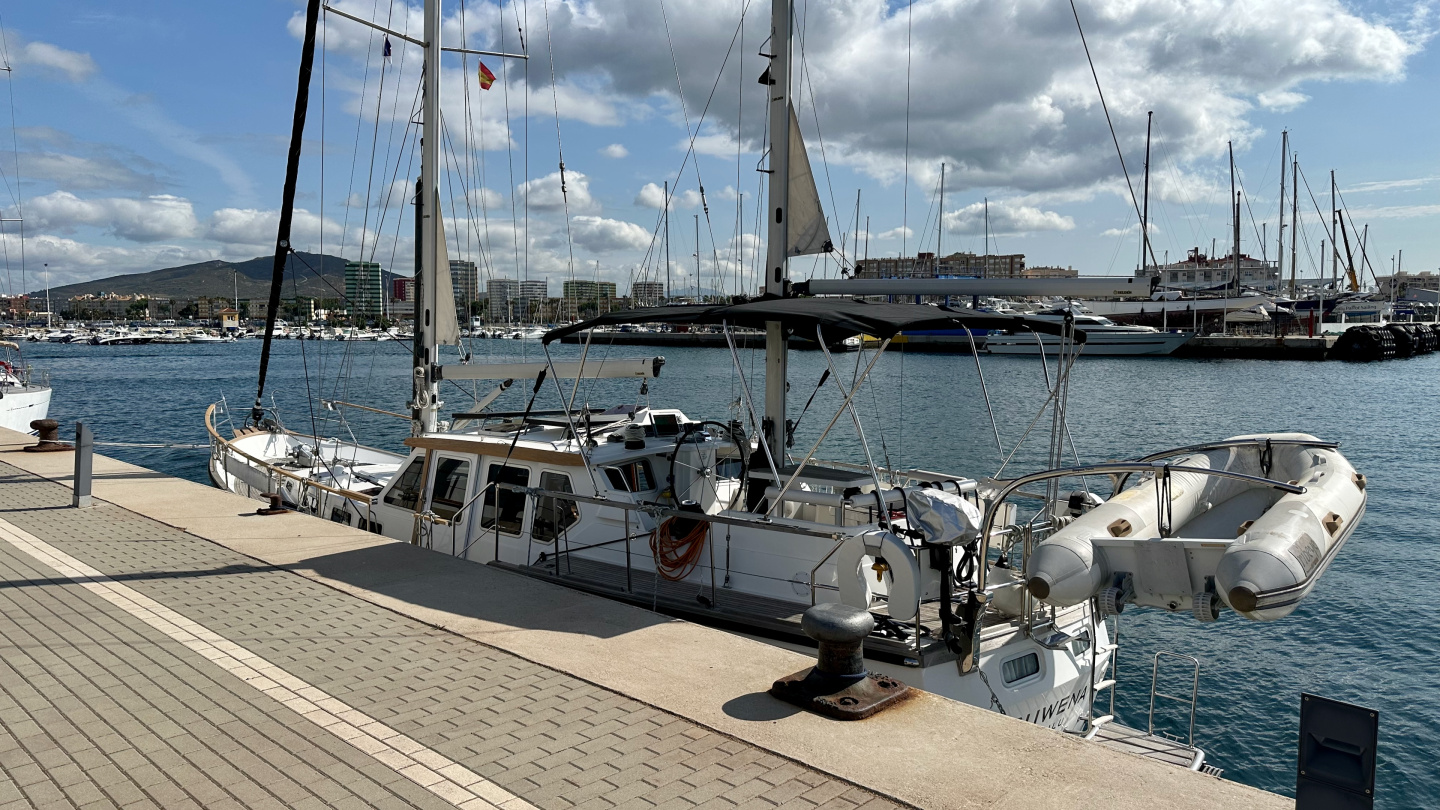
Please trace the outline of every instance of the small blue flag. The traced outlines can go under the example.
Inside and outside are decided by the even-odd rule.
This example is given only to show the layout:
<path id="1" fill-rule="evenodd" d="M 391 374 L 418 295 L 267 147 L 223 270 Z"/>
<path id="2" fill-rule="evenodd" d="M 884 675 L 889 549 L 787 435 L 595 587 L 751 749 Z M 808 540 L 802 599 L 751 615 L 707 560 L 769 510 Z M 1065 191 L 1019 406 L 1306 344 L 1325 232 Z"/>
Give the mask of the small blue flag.
<path id="1" fill-rule="evenodd" d="M 384 40 L 383 47 L 383 57 L 388 60 L 391 57 L 392 49 L 391 43 L 387 35 Z"/>

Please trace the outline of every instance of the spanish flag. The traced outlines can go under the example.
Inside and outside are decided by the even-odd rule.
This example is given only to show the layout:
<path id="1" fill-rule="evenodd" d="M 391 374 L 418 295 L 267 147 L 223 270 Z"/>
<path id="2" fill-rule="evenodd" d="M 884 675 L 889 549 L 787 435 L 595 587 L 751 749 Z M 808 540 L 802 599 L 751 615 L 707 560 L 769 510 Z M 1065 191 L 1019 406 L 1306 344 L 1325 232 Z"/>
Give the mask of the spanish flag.
<path id="1" fill-rule="evenodd" d="M 492 72 L 482 63 L 479 63 L 478 74 L 479 83 L 482 90 L 489 90 L 496 78 Z"/>

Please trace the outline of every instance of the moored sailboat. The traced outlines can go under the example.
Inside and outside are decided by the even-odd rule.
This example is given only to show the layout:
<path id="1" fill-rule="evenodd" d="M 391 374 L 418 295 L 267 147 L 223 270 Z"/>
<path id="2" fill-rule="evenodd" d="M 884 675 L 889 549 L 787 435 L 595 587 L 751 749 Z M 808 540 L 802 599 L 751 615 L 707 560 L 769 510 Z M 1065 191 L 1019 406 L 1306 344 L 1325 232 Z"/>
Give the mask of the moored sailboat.
<path id="1" fill-rule="evenodd" d="M 760 296 L 751 300 L 613 312 L 545 333 L 542 363 L 442 363 L 440 347 L 458 345 L 459 335 L 438 195 L 441 27 L 440 0 L 425 3 L 422 165 L 415 198 L 419 270 L 408 413 L 381 411 L 412 423 L 403 449 L 388 450 L 289 429 L 262 399 L 285 267 L 319 2 L 308 7 L 304 54 L 255 405 L 223 436 L 220 418 L 236 416 L 220 402 L 205 413 L 213 450 L 209 472 L 216 485 L 253 498 L 275 493 L 287 507 L 455 556 L 699 621 L 795 649 L 811 646 L 799 619 L 813 605 L 838 602 L 872 613 L 877 622 L 864 647 L 866 666 L 932 692 L 1060 730 L 1096 737 L 1144 737 L 1096 710 L 1096 695 L 1113 687 L 1114 631 L 1106 620 L 1137 599 L 1123 591 L 1108 603 L 1091 593 L 1069 602 L 1051 600 L 1027 579 L 1037 544 L 1107 506 L 1097 494 L 1062 495 L 1060 482 L 1082 475 L 1165 470 L 1197 477 L 1226 477 L 1197 466 L 1148 460 L 1062 469 L 1070 367 L 1087 337 L 1071 317 L 1051 320 L 940 307 L 796 296 L 787 276 L 789 259 L 828 250 L 828 233 L 789 93 L 790 3 L 774 2 L 766 79 L 770 89 L 768 254 Z M 883 466 L 875 462 L 854 403 L 896 334 L 932 329 L 1013 331 L 1052 340 L 1059 365 L 1040 412 L 1055 409 L 1049 470 L 1014 479 Z M 548 347 L 566 335 L 652 323 L 719 328 L 726 338 L 742 395 L 734 417 L 725 401 L 704 415 L 654 403 L 664 358 L 589 360 L 589 341 L 577 361 L 556 361 Z M 788 407 L 788 340 L 813 337 L 827 363 L 824 377 L 842 401 L 812 446 L 797 449 Z M 765 332 L 765 395 L 756 403 L 733 336 L 741 328 Z M 575 401 L 581 379 L 638 379 L 646 393 L 593 408 Z M 484 380 L 497 386 L 469 409 L 442 417 L 441 382 Z M 828 346 L 859 333 L 879 339 L 845 383 Z M 852 426 L 864 461 L 819 459 L 816 452 L 842 420 Z M 495 399 L 517 381 L 529 390 L 524 411 L 489 411 Z M 1261 488 L 1305 488 L 1259 475 L 1249 482 Z M 1190 744 L 1181 763 L 1199 769 L 1205 755 Z M 885 405 L 895 419 L 906 418 L 886 392 Z M 542 392 L 560 407 L 535 409 Z M 1210 605 L 1239 600 L 1231 588 Z"/>

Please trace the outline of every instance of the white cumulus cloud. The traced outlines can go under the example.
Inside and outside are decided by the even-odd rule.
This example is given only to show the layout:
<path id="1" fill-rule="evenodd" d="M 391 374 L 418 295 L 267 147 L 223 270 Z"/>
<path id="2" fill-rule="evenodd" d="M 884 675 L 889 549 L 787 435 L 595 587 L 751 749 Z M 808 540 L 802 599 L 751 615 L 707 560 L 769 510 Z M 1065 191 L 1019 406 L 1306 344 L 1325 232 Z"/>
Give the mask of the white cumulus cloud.
<path id="1" fill-rule="evenodd" d="M 593 253 L 602 253 L 629 249 L 634 250 L 646 248 L 651 242 L 651 232 L 632 222 L 585 215 L 572 217 L 571 236 L 576 246 Z"/>
<path id="2" fill-rule="evenodd" d="M 1029 233 L 1041 231 L 1066 231 L 1074 229 L 1075 223 L 1071 217 L 1029 206 L 1012 204 L 1002 201 L 995 201 L 988 204 L 988 232 L 992 235 Z M 947 232 L 966 235 L 982 234 L 987 231 L 986 203 L 974 203 L 958 210 L 944 213 L 944 221 Z"/>
<path id="3" fill-rule="evenodd" d="M 30 200 L 26 207 L 26 217 L 35 229 L 71 233 L 81 227 L 95 227 L 127 241 L 150 242 L 188 238 L 197 234 L 199 226 L 190 200 L 170 195 L 154 195 L 142 198 L 103 198 L 83 199 L 68 191 L 56 191 Z"/>
<path id="4" fill-rule="evenodd" d="M 637 194 L 634 200 L 635 205 L 658 210 L 664 207 L 664 189 L 661 185 L 651 182 L 644 185 Z M 699 208 L 702 201 L 700 193 L 697 189 L 688 189 L 681 191 L 672 188 L 670 192 L 670 210 Z M 729 189 L 732 194 L 734 189 Z"/>
<path id="5" fill-rule="evenodd" d="M 619 159 L 627 157 L 629 154 L 628 150 L 624 145 L 617 143 L 612 143 L 600 149 L 599 152 L 602 156 L 613 159 Z"/>
<path id="6" fill-rule="evenodd" d="M 521 198 L 527 201 L 531 209 L 546 212 L 563 211 L 567 204 L 570 213 L 591 211 L 598 208 L 598 204 L 592 197 L 589 190 L 589 179 L 585 174 L 575 171 L 567 171 L 562 189 L 560 171 L 542 177 L 529 180 L 518 185 L 516 191 Z"/>

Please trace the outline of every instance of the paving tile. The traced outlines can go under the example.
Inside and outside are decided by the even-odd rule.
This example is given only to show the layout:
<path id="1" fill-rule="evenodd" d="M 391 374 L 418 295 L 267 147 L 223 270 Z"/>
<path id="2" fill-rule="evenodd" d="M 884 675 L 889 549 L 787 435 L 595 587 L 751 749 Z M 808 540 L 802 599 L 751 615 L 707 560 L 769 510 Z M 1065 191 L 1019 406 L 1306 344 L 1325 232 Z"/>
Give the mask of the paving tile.
<path id="1" fill-rule="evenodd" d="M 43 508 L 69 504 L 69 491 L 0 463 L 0 500 L 30 509 L 7 512 L 3 519 L 204 627 L 413 740 L 417 756 L 465 769 L 544 809 L 621 807 L 852 806 L 884 800 L 827 776 L 604 689 L 426 625 L 103 502 L 88 511 Z M 347 808 L 382 806 L 435 808 L 455 805 L 255 689 L 201 655 L 56 573 L 6 542 L 0 542 L 0 581 L 27 585 L 0 592 L 0 699 L 0 768 L 17 786 L 78 807 L 149 806 Z M 437 777 L 431 767 L 406 771 L 426 781 Z M 0 779 L 0 807 L 8 799 Z"/>

